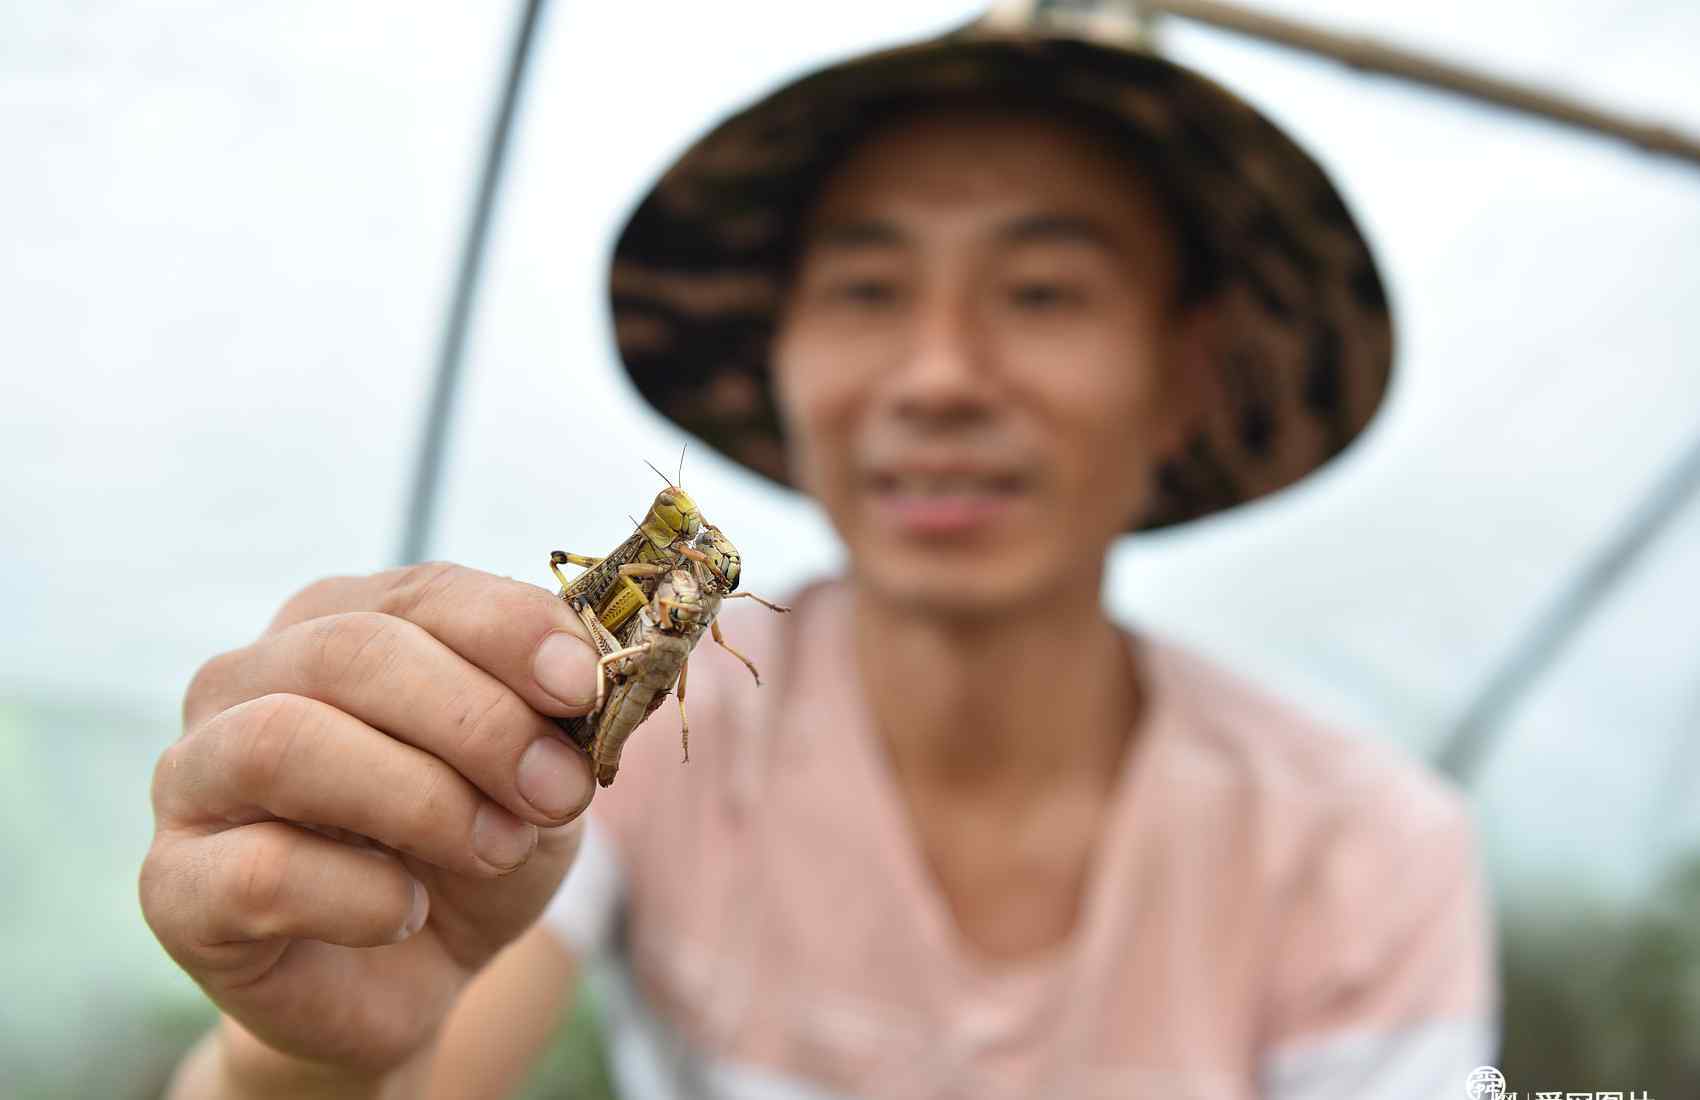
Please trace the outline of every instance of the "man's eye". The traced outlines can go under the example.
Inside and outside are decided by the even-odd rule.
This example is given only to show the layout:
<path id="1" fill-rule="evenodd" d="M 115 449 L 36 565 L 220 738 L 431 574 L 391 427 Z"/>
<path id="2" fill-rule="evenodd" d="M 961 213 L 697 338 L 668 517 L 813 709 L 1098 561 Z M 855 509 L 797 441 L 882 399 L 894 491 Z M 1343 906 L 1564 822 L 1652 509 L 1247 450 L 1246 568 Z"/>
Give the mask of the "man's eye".
<path id="1" fill-rule="evenodd" d="M 1012 304 L 1024 309 L 1042 310 L 1081 304 L 1085 299 L 1085 294 L 1077 287 L 1061 283 L 1045 282 L 1029 282 L 1012 285 L 1008 293 Z"/>

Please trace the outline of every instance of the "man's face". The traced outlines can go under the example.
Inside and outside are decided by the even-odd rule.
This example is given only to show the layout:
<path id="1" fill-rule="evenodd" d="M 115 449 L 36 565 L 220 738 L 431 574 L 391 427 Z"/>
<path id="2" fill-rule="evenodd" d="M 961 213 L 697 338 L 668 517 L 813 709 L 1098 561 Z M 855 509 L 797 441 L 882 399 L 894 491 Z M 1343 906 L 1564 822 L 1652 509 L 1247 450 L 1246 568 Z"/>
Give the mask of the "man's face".
<path id="1" fill-rule="evenodd" d="M 1139 178 L 1072 129 L 1038 119 L 955 113 L 918 117 L 884 129 L 857 149 L 820 193 L 774 344 L 774 368 L 797 481 L 821 501 L 849 549 L 854 575 L 877 596 L 934 614 L 981 617 L 1047 598 L 1066 585 L 1097 586 L 1107 546 L 1142 509 L 1153 455 L 1177 438 L 1162 379 L 1179 329 L 1174 316 L 1175 246 L 1160 207 Z"/>

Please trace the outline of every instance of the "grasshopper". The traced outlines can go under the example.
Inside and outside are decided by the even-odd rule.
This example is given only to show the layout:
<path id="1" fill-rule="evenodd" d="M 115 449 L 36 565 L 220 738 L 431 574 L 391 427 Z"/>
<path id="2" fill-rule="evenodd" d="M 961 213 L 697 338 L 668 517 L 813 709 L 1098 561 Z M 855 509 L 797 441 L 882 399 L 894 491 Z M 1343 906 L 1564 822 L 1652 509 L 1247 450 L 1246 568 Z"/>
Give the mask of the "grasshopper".
<path id="1" fill-rule="evenodd" d="M 635 728 L 652 714 L 676 682 L 680 713 L 683 760 L 689 762 L 688 719 L 684 710 L 689 656 L 706 629 L 719 645 L 742 661 L 759 687 L 759 673 L 753 661 L 726 642 L 716 618 L 724 598 L 750 598 L 779 613 L 790 609 L 749 593 L 733 593 L 741 571 L 741 555 L 718 528 L 704 522 L 691 554 L 681 555 L 681 565 L 670 568 L 639 562 L 625 576 L 651 578 L 655 589 L 639 613 L 622 623 L 618 635 L 594 616 L 585 620 L 602 655 L 598 665 L 597 700 L 589 716 L 558 721 L 569 738 L 590 754 L 599 785 L 612 785 L 623 746 Z"/>
<path id="2" fill-rule="evenodd" d="M 689 543 L 702 530 L 703 518 L 693 499 L 670 480 L 630 536 L 605 557 L 593 558 L 558 550 L 551 552 L 550 568 L 561 585 L 560 598 L 566 600 L 588 627 L 598 621 L 608 632 L 616 632 L 650 600 L 657 576 L 689 559 L 702 559 Z M 586 571 L 570 581 L 560 572 L 560 565 L 580 565 Z M 640 584 L 638 578 L 647 579 L 648 585 Z"/>
<path id="3" fill-rule="evenodd" d="M 777 604 L 749 592 L 737 592 L 741 569 L 741 554 L 718 527 L 704 521 L 695 547 L 701 555 L 696 571 L 699 582 L 716 600 L 716 615 L 710 617 L 709 626 L 714 641 L 738 659 L 749 669 L 758 687 L 761 679 L 755 665 L 744 655 L 725 641 L 717 619 L 719 601 L 736 598 L 748 598 L 777 613 L 789 613 L 790 607 Z"/>
<path id="4" fill-rule="evenodd" d="M 567 735 L 590 755 L 597 782 L 604 787 L 613 784 L 624 743 L 676 685 L 684 753 L 688 761 L 688 722 L 684 706 L 688 657 L 718 608 L 719 598 L 706 591 L 692 571 L 673 568 L 658 580 L 652 597 L 633 619 L 629 644 L 623 645 L 597 621 L 598 645 L 605 652 L 598 664 L 597 700 L 590 715 L 562 723 Z"/>

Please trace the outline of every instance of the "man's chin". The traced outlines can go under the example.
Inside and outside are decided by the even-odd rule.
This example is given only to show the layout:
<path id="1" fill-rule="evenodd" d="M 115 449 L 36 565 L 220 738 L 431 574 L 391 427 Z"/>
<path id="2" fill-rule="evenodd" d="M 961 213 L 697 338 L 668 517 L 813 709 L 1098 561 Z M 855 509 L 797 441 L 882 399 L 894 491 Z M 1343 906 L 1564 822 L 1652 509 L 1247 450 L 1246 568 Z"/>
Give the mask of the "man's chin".
<path id="1" fill-rule="evenodd" d="M 873 599 L 900 614 L 950 621 L 980 620 L 1017 617 L 1030 613 L 1035 601 L 1043 598 L 1045 587 L 1030 569 L 984 560 L 938 560 L 932 555 L 892 555 L 878 561 L 856 560 L 852 575 L 862 596 Z"/>

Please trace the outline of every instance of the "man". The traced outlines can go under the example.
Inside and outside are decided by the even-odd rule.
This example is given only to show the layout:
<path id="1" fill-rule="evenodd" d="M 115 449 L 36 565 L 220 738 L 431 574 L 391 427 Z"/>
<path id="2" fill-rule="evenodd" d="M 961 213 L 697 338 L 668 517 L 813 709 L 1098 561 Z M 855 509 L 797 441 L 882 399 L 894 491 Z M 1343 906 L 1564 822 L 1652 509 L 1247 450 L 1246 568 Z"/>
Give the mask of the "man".
<path id="1" fill-rule="evenodd" d="M 793 616 L 727 615 L 729 631 L 768 676 L 758 693 L 737 663 L 705 652 L 692 670 L 693 761 L 681 768 L 666 720 L 634 737 L 577 850 L 592 785 L 547 718 L 584 712 L 594 660 L 568 610 L 543 590 L 449 565 L 319 582 L 291 600 L 259 642 L 205 665 L 185 700 L 185 734 L 155 772 L 158 835 L 142 874 L 143 906 L 160 939 L 225 1012 L 179 1075 L 174 1096 L 502 1096 L 521 1081 L 588 957 L 606 960 L 616 1064 L 629 1095 L 1302 1098 L 1446 1096 L 1494 1052 L 1492 949 L 1468 820 L 1458 797 L 1388 750 L 1323 730 L 1197 658 L 1110 624 L 1099 605 L 1105 554 L 1119 532 L 1203 516 L 1289 484 L 1342 449 L 1380 401 L 1391 353 L 1385 305 L 1367 248 L 1320 170 L 1249 108 L 1195 75 L 1132 49 L 987 27 L 846 63 L 792 84 L 719 127 L 688 151 L 634 215 L 617 247 L 612 281 L 620 352 L 640 389 L 660 410 L 750 467 L 813 493 L 848 546 L 849 576 L 800 593 Z"/>

